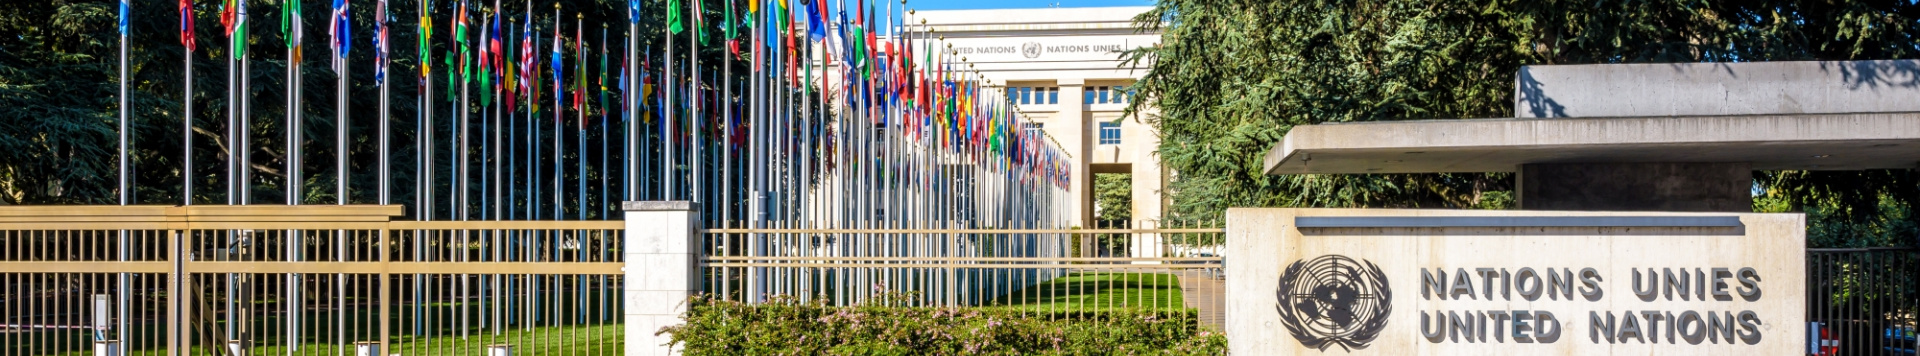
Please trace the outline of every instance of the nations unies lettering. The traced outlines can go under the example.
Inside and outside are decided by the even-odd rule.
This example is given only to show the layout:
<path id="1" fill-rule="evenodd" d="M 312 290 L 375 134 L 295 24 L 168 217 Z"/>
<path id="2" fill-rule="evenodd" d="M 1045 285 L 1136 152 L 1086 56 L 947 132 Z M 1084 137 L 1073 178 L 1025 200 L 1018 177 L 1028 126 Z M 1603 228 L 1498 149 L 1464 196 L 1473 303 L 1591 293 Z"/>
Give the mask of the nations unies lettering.
<path id="1" fill-rule="evenodd" d="M 1423 300 L 1462 301 L 1506 301 L 1592 303 L 1606 299 L 1605 279 L 1596 268 L 1482 268 L 1466 269 L 1422 268 L 1420 293 Z M 1762 320 L 1752 310 L 1689 310 L 1677 311 L 1655 310 L 1591 310 L 1580 308 L 1587 313 L 1588 341 L 1594 343 L 1617 343 L 1624 342 L 1686 344 L 1757 344 L 1762 338 Z M 1554 343 L 1559 341 L 1566 324 L 1551 310 L 1456 310 L 1419 311 L 1420 336 L 1432 343 Z M 1719 303 L 1755 302 L 1761 297 L 1760 276 L 1754 268 L 1632 268 L 1632 290 L 1639 301 L 1649 303 L 1664 301 Z"/>

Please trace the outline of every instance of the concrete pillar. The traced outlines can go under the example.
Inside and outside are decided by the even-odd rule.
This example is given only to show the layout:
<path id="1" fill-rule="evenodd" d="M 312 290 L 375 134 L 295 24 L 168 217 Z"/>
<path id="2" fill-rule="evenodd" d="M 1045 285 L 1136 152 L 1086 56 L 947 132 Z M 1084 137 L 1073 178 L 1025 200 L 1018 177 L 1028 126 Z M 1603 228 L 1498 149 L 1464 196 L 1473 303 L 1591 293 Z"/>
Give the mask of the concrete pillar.
<path id="1" fill-rule="evenodd" d="M 1161 196 L 1163 180 L 1161 168 L 1156 152 L 1160 139 L 1156 132 L 1142 118 L 1157 114 L 1157 109 L 1147 108 L 1122 122 L 1123 136 L 1123 145 L 1127 146 L 1130 178 L 1130 212 L 1133 228 L 1140 229 L 1168 228 L 1173 227 L 1163 222 L 1163 208 Z M 1169 251 L 1164 249 L 1164 241 L 1160 233 L 1141 233 L 1134 236 L 1134 257 L 1158 257 L 1168 253 L 1180 254 L 1185 252 L 1180 250 Z"/>
<path id="2" fill-rule="evenodd" d="M 697 204 L 686 201 L 630 201 L 622 203 L 626 214 L 624 251 L 625 355 L 678 355 L 680 348 L 667 346 L 670 336 L 654 334 L 662 328 L 680 324 L 687 307 L 687 299 L 699 288 L 696 265 L 701 250 L 697 235 L 701 229 Z"/>
<path id="3" fill-rule="evenodd" d="M 1060 92 L 1059 98 L 1057 122 L 1067 134 L 1056 137 L 1069 157 L 1070 177 L 1069 191 L 1075 201 L 1071 210 L 1072 225 L 1093 228 L 1093 204 L 1091 162 L 1092 147 L 1097 137 L 1097 126 L 1092 124 L 1086 114 L 1086 107 L 1084 99 L 1084 79 L 1060 79 L 1058 83 Z"/>
<path id="4" fill-rule="evenodd" d="M 1516 187 L 1519 208 L 1525 210 L 1637 211 L 1701 212 L 1752 212 L 1752 169 L 1749 163 L 1561 163 L 1557 164 L 1524 164 L 1517 169 Z"/>

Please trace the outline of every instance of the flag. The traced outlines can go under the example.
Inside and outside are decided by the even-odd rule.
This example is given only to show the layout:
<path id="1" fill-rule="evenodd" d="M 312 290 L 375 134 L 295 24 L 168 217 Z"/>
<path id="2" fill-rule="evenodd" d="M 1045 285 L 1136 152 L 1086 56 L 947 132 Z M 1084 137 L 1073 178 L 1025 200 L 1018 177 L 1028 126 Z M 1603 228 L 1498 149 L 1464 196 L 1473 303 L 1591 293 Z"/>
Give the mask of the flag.
<path id="1" fill-rule="evenodd" d="M 228 34 L 232 40 L 233 56 L 236 60 L 244 57 L 247 49 L 246 23 L 248 14 L 246 1 L 242 0 L 237 3 L 235 14 L 236 12 L 234 23 L 228 30 Z"/>
<path id="2" fill-rule="evenodd" d="M 695 34 L 700 44 L 707 44 L 707 33 L 703 19 L 704 15 L 703 0 L 690 0 L 691 5 L 692 27 L 696 30 Z"/>
<path id="3" fill-rule="evenodd" d="M 339 59 L 335 62 L 343 63 L 347 57 L 350 47 L 350 25 L 348 13 L 348 4 L 347 0 L 334 0 L 333 5 L 333 13 L 329 31 L 332 38 L 332 44 Z"/>
<path id="4" fill-rule="evenodd" d="M 431 66 L 431 50 L 429 40 L 431 36 L 432 23 L 430 17 L 424 10 L 428 7 L 423 0 L 421 5 L 423 10 L 419 19 L 418 53 L 421 57 L 420 66 L 420 78 L 424 81 L 430 78 Z"/>
<path id="5" fill-rule="evenodd" d="M 516 70 L 517 70 L 511 48 L 513 44 L 510 39 L 502 39 L 503 46 L 503 50 L 499 64 L 502 69 L 500 73 L 502 80 L 500 84 L 507 110 L 516 110 L 517 97 L 521 92 Z M 513 24 L 508 24 L 507 29 L 508 33 L 504 36 L 511 36 L 511 31 Z"/>
<path id="6" fill-rule="evenodd" d="M 535 58 L 533 53 L 534 43 L 532 32 L 532 23 L 530 11 L 524 17 L 526 21 L 527 25 L 522 28 L 522 38 L 520 42 L 521 54 L 519 64 L 521 72 L 520 82 L 521 86 L 520 90 L 528 95 L 530 105 L 537 105 L 537 102 L 531 100 L 535 92 L 530 87 L 535 84 L 536 75 L 534 65 Z"/>
<path id="7" fill-rule="evenodd" d="M 620 110 L 622 114 L 622 121 L 627 120 L 631 113 L 627 111 L 629 107 L 633 102 L 633 98 L 629 93 L 628 61 L 628 51 L 630 51 L 630 42 L 626 46 L 627 50 L 623 50 L 619 65 L 618 76 L 616 80 L 618 92 L 622 94 L 620 98 L 621 105 Z"/>
<path id="8" fill-rule="evenodd" d="M 221 4 L 221 9 L 219 19 L 223 27 L 223 34 L 231 37 L 233 34 L 236 17 L 235 11 L 239 8 L 234 2 L 236 0 L 227 0 Z"/>
<path id="9" fill-rule="evenodd" d="M 581 111 L 585 109 L 586 99 L 587 68 L 589 56 L 584 45 L 583 26 L 577 25 L 576 30 L 575 52 L 576 56 L 575 73 L 573 89 L 573 106 L 575 111 Z M 584 121 L 580 124 L 585 125 Z"/>
<path id="10" fill-rule="evenodd" d="M 562 76 L 564 72 L 562 67 L 563 63 L 561 48 L 561 43 L 564 41 L 560 35 L 558 11 L 556 11 L 555 31 L 553 37 L 553 44 L 551 54 L 552 77 L 556 96 L 555 100 L 556 104 L 556 110 L 561 110 L 562 106 L 558 104 L 564 100 L 564 93 L 561 89 L 563 86 Z"/>
<path id="11" fill-rule="evenodd" d="M 501 35 L 500 16 L 496 13 L 493 18 L 490 35 L 488 37 L 489 42 L 488 45 L 490 47 L 488 52 L 491 57 L 492 68 L 495 73 L 502 73 L 502 67 L 506 64 L 501 61 L 502 51 L 501 53 L 502 44 Z"/>
<path id="12" fill-rule="evenodd" d="M 479 64 L 478 75 L 480 84 L 478 88 L 481 106 L 492 105 L 492 67 L 490 47 L 485 43 L 478 45 L 479 49 L 478 60 Z M 484 26 L 487 21 L 484 17 L 482 20 L 481 41 L 486 41 L 490 39 L 491 35 L 491 29 Z"/>
<path id="13" fill-rule="evenodd" d="M 124 38 L 128 33 L 129 14 L 130 0 L 120 0 L 118 10 L 119 19 L 118 24 L 118 31 Z"/>
<path id="14" fill-rule="evenodd" d="M 684 29 L 680 13 L 680 7 L 679 0 L 668 0 L 668 26 L 672 34 L 680 34 Z"/>
<path id="15" fill-rule="evenodd" d="M 194 22 L 192 10 L 193 5 L 191 0 L 179 0 L 179 13 L 181 17 L 180 38 L 182 44 L 189 53 L 196 49 L 194 34 Z"/>
<path id="16" fill-rule="evenodd" d="M 820 41 L 824 40 L 827 34 L 825 21 L 826 11 L 826 4 L 824 0 L 814 0 L 813 4 L 809 5 L 808 14 L 809 37 L 811 41 Z"/>
<path id="17" fill-rule="evenodd" d="M 641 14 L 640 15 L 641 7 L 640 0 L 628 0 L 629 20 L 631 24 L 638 24 Z"/>
<path id="18" fill-rule="evenodd" d="M 388 65 L 389 45 L 386 22 L 388 22 L 386 7 L 387 0 L 377 0 L 376 7 L 376 17 L 374 23 L 375 28 L 374 35 L 371 40 L 374 50 L 376 67 L 375 74 L 375 85 L 381 85 L 384 81 Z"/>
<path id="19" fill-rule="evenodd" d="M 608 107 L 606 98 L 609 90 L 606 84 L 607 80 L 607 67 L 609 54 L 606 49 L 606 31 L 604 27 L 603 28 L 601 48 L 602 46 L 599 68 L 599 73 L 597 78 L 599 89 L 599 98 L 600 112 L 603 117 L 606 115 Z"/>
<path id="20" fill-rule="evenodd" d="M 461 1 L 457 6 L 453 20 L 454 30 L 452 34 L 460 56 L 458 63 L 454 63 L 451 54 L 447 59 L 449 65 L 453 67 L 450 71 L 449 100 L 455 98 L 453 88 L 458 86 L 463 82 L 471 82 L 471 69 L 468 57 L 470 50 L 467 33 L 469 27 L 467 23 L 468 15 L 468 8 L 465 1 Z M 458 77 L 454 77 L 453 72 L 458 72 Z"/>

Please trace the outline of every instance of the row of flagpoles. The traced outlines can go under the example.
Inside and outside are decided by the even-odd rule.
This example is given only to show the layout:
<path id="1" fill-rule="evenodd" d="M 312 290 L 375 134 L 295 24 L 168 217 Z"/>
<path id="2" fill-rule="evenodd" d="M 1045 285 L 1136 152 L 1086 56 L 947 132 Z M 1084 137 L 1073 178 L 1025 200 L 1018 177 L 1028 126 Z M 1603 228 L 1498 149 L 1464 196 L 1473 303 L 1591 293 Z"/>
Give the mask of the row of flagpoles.
<path id="1" fill-rule="evenodd" d="M 583 18 L 567 24 L 556 2 L 550 22 L 538 24 L 533 2 L 510 11 L 498 0 L 485 10 L 467 1 L 418 1 L 418 87 L 412 95 L 418 102 L 415 212 L 418 219 L 603 219 L 613 217 L 617 200 L 690 200 L 702 203 L 709 220 L 743 222 L 782 220 L 837 222 L 917 219 L 982 221 L 987 225 L 1045 215 L 1050 224 L 1067 221 L 1051 201 L 1063 199 L 1070 173 L 1066 156 L 1039 130 L 1027 130 L 1003 93 L 951 52 L 924 26 L 912 26 L 890 3 L 876 16 L 878 4 L 796 0 L 722 0 L 724 20 L 714 24 L 704 19 L 706 1 L 666 0 L 666 33 L 635 35 L 646 15 L 641 2 L 629 0 L 627 33 L 611 33 L 601 25 L 598 50 L 591 47 Z M 251 204 L 249 104 L 249 79 L 248 1 L 228 0 L 219 7 L 229 46 L 228 141 L 228 204 Z M 379 90 L 377 204 L 392 203 L 391 144 L 390 28 L 396 24 L 385 0 L 378 0 L 371 23 L 374 79 Z M 349 58 L 355 24 L 348 0 L 334 0 L 327 18 L 331 68 L 337 77 L 336 123 L 349 122 Z M 287 90 L 286 187 L 289 205 L 304 202 L 302 91 Z M 298 89 L 302 80 L 304 18 L 299 0 L 278 3 L 288 59 L 287 86 Z M 179 0 L 181 43 L 186 49 L 186 87 L 193 88 L 194 0 Z M 349 175 L 349 125 L 335 124 L 336 175 Z M 193 110 L 183 110 L 184 166 L 193 167 Z M 351 203 L 349 179 L 335 178 L 336 204 Z M 122 128 L 122 202 L 129 202 L 125 140 Z M 183 204 L 194 204 L 193 179 L 182 179 Z M 723 38 L 723 51 L 700 52 L 701 45 L 713 46 L 714 31 Z M 450 23 L 450 36 L 435 38 L 435 21 Z M 621 49 L 608 48 L 608 39 L 626 39 Z M 450 113 L 448 127 L 435 120 L 436 113 Z M 122 124 L 128 123 L 123 75 Z M 689 46 L 696 55 L 676 54 L 676 46 Z M 123 43 L 128 3 L 121 4 Z M 458 177 L 433 177 L 441 166 Z M 191 92 L 183 96 L 183 107 L 193 108 Z M 535 123 L 552 114 L 551 129 Z M 443 130 L 454 137 L 446 142 L 434 136 Z M 440 146 L 454 156 L 442 163 Z M 573 158 L 571 178 L 564 166 Z"/>
<path id="2" fill-rule="evenodd" d="M 416 99 L 412 130 L 414 219 L 424 220 L 558 220 L 615 219 L 622 200 L 686 200 L 696 202 L 709 227 L 758 228 L 1064 228 L 1073 226 L 1070 159 L 1050 138 L 1026 125 L 1008 97 L 925 26 L 910 23 L 912 12 L 858 0 L 700 0 L 667 0 L 663 6 L 628 0 L 626 31 L 600 26 L 596 38 L 580 12 L 569 25 L 558 2 L 549 14 L 531 1 L 419 0 L 413 9 L 418 37 L 411 90 L 394 91 L 390 29 L 403 23 L 384 0 L 375 0 L 372 18 L 354 18 L 348 0 L 333 0 L 327 17 L 329 58 L 336 81 L 334 203 L 365 203 L 352 197 L 351 62 L 357 24 L 370 24 L 371 68 L 378 94 L 376 151 L 374 204 L 394 204 L 393 150 L 410 148 L 391 141 L 396 135 L 391 98 Z M 227 171 L 227 205 L 253 204 L 251 55 L 249 0 L 227 0 L 218 7 L 228 47 Z M 285 191 L 287 205 L 307 202 L 304 144 L 308 135 L 302 94 L 305 18 L 300 0 L 277 2 L 286 52 Z M 186 82 L 182 99 L 182 204 L 195 204 L 193 69 L 197 52 L 194 0 L 177 0 Z M 814 254 L 846 256 L 900 253 L 858 243 L 754 239 L 724 251 L 760 256 Z M 121 0 L 120 203 L 132 205 L 127 69 L 129 0 Z M 753 269 L 742 294 L 821 292 L 782 290 L 777 271 Z M 650 11 L 665 11 L 665 31 L 642 33 Z M 287 299 L 303 300 L 298 274 L 289 274 Z M 288 261 L 305 261 L 298 239 L 288 239 Z M 719 3 L 723 21 L 707 22 L 708 3 Z M 300 339 L 299 319 L 288 319 L 288 339 Z M 298 318 L 299 302 L 287 305 L 289 318 Z M 435 33 L 437 22 L 452 26 L 445 34 Z"/>

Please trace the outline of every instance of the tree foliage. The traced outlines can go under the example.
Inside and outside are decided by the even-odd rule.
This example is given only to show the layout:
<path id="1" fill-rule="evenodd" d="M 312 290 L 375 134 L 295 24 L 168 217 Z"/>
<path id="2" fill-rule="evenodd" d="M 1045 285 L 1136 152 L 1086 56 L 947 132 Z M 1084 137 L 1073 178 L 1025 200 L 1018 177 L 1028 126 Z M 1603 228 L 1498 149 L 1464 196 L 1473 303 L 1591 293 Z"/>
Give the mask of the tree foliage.
<path id="1" fill-rule="evenodd" d="M 1481 1 L 1337 0 L 1160 0 L 1155 9 L 1135 19 L 1139 30 L 1162 32 L 1161 43 L 1128 52 L 1127 58 L 1152 68 L 1135 86 L 1143 100 L 1135 100 L 1130 113 L 1156 127 L 1163 140 L 1157 154 L 1176 173 L 1168 185 L 1173 194 L 1172 214 L 1189 218 L 1216 218 L 1229 206 L 1504 208 L 1512 205 L 1510 174 L 1439 174 L 1263 175 L 1262 157 L 1295 125 L 1361 121 L 1512 117 L 1514 77 L 1520 66 L 1544 64 L 1899 59 L 1916 57 L 1920 34 L 1920 4 L 1903 0 L 1829 2 L 1792 0 L 1725 2 L 1697 0 L 1607 1 L 1592 2 L 1509 0 Z M 1910 171 L 1868 172 L 1766 172 L 1755 175 L 1767 191 L 1787 195 L 1795 208 L 1821 204 L 1858 209 L 1875 206 L 1885 194 L 1902 206 L 1920 199 L 1910 193 L 1917 182 Z"/>
<path id="2" fill-rule="evenodd" d="M 118 101 L 120 73 L 117 0 L 12 1 L 0 6 L 0 204 L 117 204 Z M 180 43 L 180 17 L 176 1 L 132 1 L 127 59 L 132 171 L 135 204 L 180 204 L 182 176 L 194 182 L 196 203 L 226 203 L 226 160 L 232 149 L 227 145 L 231 48 L 219 20 L 222 1 L 195 0 L 197 50 L 189 54 Z M 334 203 L 338 84 L 327 42 L 331 1 L 302 0 L 305 25 L 300 87 L 302 107 L 288 110 L 287 42 L 280 28 L 280 13 L 287 0 L 250 0 L 249 91 L 240 97 L 251 105 L 249 125 L 253 180 L 247 183 L 257 204 L 285 204 L 287 112 L 299 112 L 303 125 L 303 202 Z M 454 146 L 452 120 L 460 105 L 444 100 L 447 65 L 433 65 L 434 96 L 424 107 L 420 101 L 417 1 L 389 1 L 391 67 L 388 71 L 393 150 L 390 167 L 377 167 L 379 94 L 373 63 L 373 2 L 355 1 L 351 8 L 353 49 L 350 53 L 348 100 L 350 198 L 353 203 L 373 203 L 378 169 L 392 168 L 394 202 L 412 202 L 415 194 L 416 138 L 422 130 L 416 120 L 423 108 L 435 112 L 436 189 L 447 195 L 454 172 L 446 162 L 460 149 Z M 609 24 L 607 45 L 619 48 L 626 28 L 626 2 L 618 0 L 550 0 L 533 2 L 541 66 L 545 66 L 556 2 L 562 8 L 565 36 L 572 40 L 576 20 L 587 24 L 586 39 L 597 53 L 600 37 L 596 24 Z M 438 63 L 452 51 L 450 18 L 454 1 L 433 1 L 433 60 Z M 660 47 L 664 0 L 646 0 L 640 48 Z M 186 111 L 194 113 L 194 167 L 183 174 L 182 120 Z M 716 64 L 726 47 L 713 44 L 702 48 L 703 64 Z M 467 107 L 475 113 L 471 134 L 482 135 L 505 128 L 481 128 L 478 101 Z M 470 1 L 478 23 L 494 2 Z M 526 2 L 508 1 L 503 3 L 517 21 Z M 551 137 L 551 120 L 535 126 L 538 137 Z M 193 68 L 193 87 L 188 91 L 184 77 L 188 58 Z M 718 2 L 706 6 L 709 20 L 721 18 Z M 749 73 L 744 61 L 735 61 L 737 76 Z M 191 92 L 193 106 L 182 109 L 183 97 Z M 572 161 L 577 153 L 569 150 L 563 160 Z M 552 116 L 549 102 L 541 114 Z"/>

